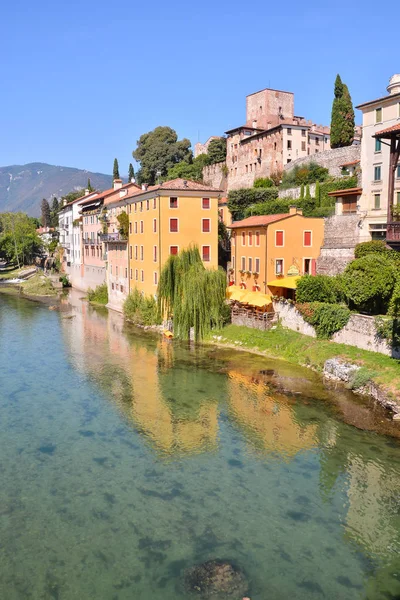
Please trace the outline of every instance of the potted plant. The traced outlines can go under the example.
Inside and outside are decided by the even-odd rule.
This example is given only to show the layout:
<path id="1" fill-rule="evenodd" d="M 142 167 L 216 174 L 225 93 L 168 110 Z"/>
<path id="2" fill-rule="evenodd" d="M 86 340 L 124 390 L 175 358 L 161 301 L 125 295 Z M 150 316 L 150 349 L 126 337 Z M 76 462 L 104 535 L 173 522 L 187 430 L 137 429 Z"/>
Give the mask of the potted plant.
<path id="1" fill-rule="evenodd" d="M 252 274 L 253 273 L 249 270 L 247 270 L 246 273 L 247 277 L 250 277 Z"/>
<path id="2" fill-rule="evenodd" d="M 400 205 L 398 204 L 396 204 L 392 206 L 392 217 L 394 221 L 400 221 Z"/>

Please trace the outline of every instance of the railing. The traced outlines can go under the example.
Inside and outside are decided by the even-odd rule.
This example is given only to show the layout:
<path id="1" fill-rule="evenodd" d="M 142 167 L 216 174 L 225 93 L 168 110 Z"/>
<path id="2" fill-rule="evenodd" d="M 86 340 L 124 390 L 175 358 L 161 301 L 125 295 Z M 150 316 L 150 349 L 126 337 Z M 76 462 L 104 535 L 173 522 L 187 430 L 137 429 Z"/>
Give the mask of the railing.
<path id="1" fill-rule="evenodd" d="M 100 237 L 99 235 L 101 241 L 104 242 L 119 242 L 128 241 L 118 232 L 112 232 L 114 233 L 100 234 Z"/>
<path id="2" fill-rule="evenodd" d="M 97 238 L 84 238 L 83 240 L 83 244 L 86 245 L 97 245 L 101 243 L 101 242 L 102 241 Z"/>
<path id="3" fill-rule="evenodd" d="M 400 242 L 400 222 L 389 222 L 391 223 L 387 223 L 387 229 L 386 240 L 389 242 L 393 241 Z"/>

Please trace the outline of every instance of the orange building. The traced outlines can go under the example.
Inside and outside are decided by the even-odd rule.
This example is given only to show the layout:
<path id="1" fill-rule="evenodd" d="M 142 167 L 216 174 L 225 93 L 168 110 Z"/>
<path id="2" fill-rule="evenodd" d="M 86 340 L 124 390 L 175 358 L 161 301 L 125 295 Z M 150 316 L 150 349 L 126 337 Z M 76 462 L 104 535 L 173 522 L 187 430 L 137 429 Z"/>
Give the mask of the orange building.
<path id="1" fill-rule="evenodd" d="M 315 274 L 315 262 L 320 253 L 320 248 L 323 242 L 324 228 L 324 220 L 320 218 L 314 218 L 304 217 L 301 210 L 291 206 L 289 214 L 254 216 L 234 223 L 230 226 L 232 231 L 231 244 L 231 264 L 230 281 L 244 288 L 265 293 L 275 294 L 276 288 L 270 289 L 267 285 L 277 279 L 281 279 L 293 275 Z"/>
<path id="2" fill-rule="evenodd" d="M 129 207 L 129 268 L 130 290 L 132 291 L 135 287 L 146 295 L 155 295 L 161 270 L 168 257 L 191 245 L 197 245 L 206 268 L 218 268 L 218 200 L 222 192 L 199 183 L 181 179 L 175 179 L 131 193 L 127 200 Z"/>

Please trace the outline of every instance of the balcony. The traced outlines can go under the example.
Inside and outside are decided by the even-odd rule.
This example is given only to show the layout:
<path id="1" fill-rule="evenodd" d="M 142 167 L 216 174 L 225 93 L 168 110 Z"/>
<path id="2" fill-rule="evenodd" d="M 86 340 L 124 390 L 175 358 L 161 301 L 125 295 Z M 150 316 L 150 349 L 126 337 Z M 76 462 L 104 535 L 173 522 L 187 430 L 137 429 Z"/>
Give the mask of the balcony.
<path id="1" fill-rule="evenodd" d="M 386 241 L 388 245 L 397 250 L 400 250 L 400 221 L 395 222 L 391 222 L 387 223 Z"/>
<path id="2" fill-rule="evenodd" d="M 114 233 L 100 234 L 100 237 L 99 235 L 101 241 L 104 242 L 125 242 L 128 240 L 122 236 L 119 232 L 112 232 Z"/>
<path id="3" fill-rule="evenodd" d="M 84 238 L 83 240 L 83 244 L 86 245 L 97 245 L 101 244 L 101 240 L 98 238 Z"/>

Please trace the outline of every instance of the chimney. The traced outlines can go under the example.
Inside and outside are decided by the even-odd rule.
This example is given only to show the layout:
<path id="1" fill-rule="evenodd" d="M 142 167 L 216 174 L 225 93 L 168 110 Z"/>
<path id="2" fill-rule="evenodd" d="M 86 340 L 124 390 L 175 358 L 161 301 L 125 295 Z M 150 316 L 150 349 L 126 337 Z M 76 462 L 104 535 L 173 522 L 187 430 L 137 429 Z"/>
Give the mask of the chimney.
<path id="1" fill-rule="evenodd" d="M 123 183 L 121 179 L 114 179 L 113 184 L 114 191 L 115 190 L 117 190 L 121 188 Z"/>
<path id="2" fill-rule="evenodd" d="M 136 181 L 134 177 L 132 177 L 130 181 L 131 183 L 135 183 Z"/>
<path id="3" fill-rule="evenodd" d="M 148 184 L 147 183 L 143 183 L 141 187 L 143 191 L 147 191 L 148 187 Z"/>
<path id="4" fill-rule="evenodd" d="M 289 215 L 292 215 L 297 214 L 297 207 L 293 205 L 292 204 L 289 208 Z"/>
<path id="5" fill-rule="evenodd" d="M 88 196 L 90 194 L 90 190 L 89 189 L 85 189 L 85 196 Z"/>

